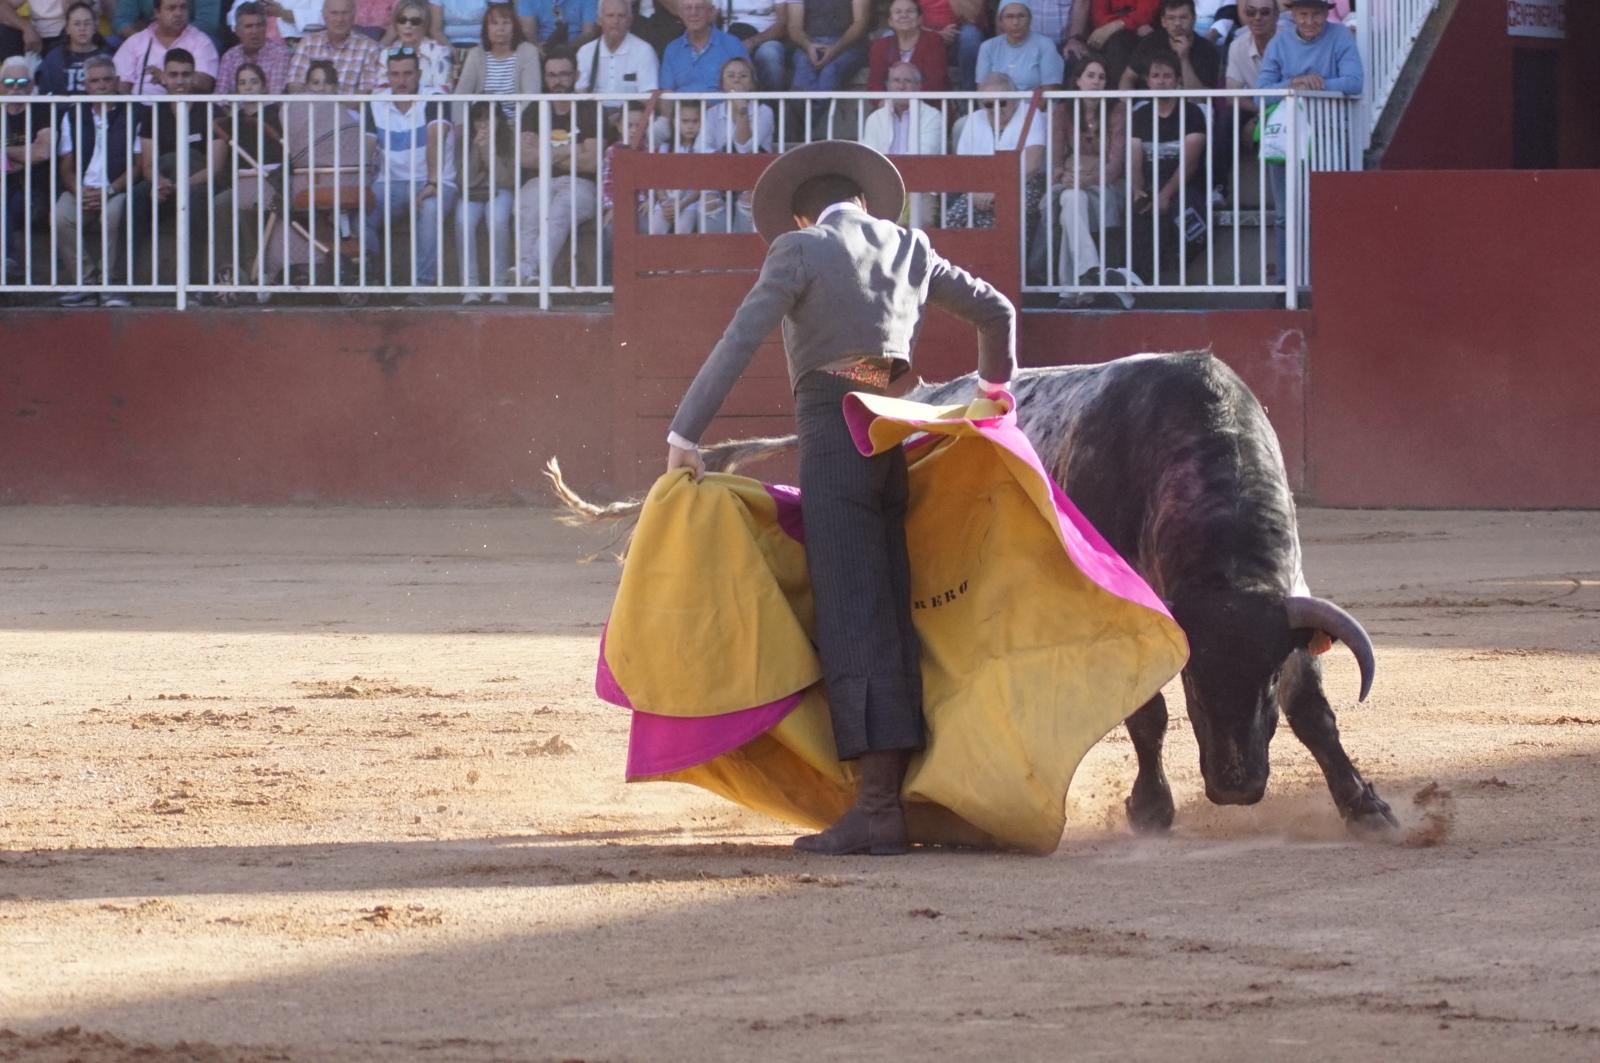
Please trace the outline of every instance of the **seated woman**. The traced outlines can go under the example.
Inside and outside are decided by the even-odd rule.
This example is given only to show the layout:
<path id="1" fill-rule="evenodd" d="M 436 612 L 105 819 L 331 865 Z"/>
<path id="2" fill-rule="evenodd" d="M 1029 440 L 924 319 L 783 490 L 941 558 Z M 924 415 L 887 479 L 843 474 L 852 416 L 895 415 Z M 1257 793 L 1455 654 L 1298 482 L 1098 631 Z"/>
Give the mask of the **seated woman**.
<path id="1" fill-rule="evenodd" d="M 45 55 L 36 73 L 37 94 L 56 96 L 85 94 L 83 65 L 93 56 L 113 54 L 99 35 L 95 8 L 84 0 L 78 0 L 66 9 L 65 38 L 59 46 Z"/>
<path id="2" fill-rule="evenodd" d="M 1045 192 L 1045 118 L 1038 114 L 1028 123 L 1029 108 L 1020 106 L 1021 100 L 1011 97 L 982 105 L 965 119 L 956 148 L 957 155 L 992 155 L 999 151 L 1021 150 L 1025 180 L 1025 231 L 1034 231 Z M 994 225 L 994 193 L 983 192 L 958 194 L 947 203 L 944 219 L 945 228 L 985 228 Z M 1009 92 L 1015 90 L 1011 79 L 1005 74 L 991 73 L 980 83 L 979 90 L 986 92 Z M 1024 142 L 1023 126 L 1028 126 Z"/>
<path id="3" fill-rule="evenodd" d="M 542 76 L 542 58 L 539 48 L 527 39 L 512 3 L 495 2 L 485 8 L 480 31 L 480 43 L 468 53 L 455 91 L 461 95 L 484 94 L 539 94 L 545 91 Z M 502 109 L 509 121 L 515 117 L 518 104 L 503 104 Z"/>
<path id="4" fill-rule="evenodd" d="M 1101 285 L 1102 253 L 1096 238 L 1105 230 L 1125 226 L 1126 190 L 1124 170 L 1126 154 L 1126 114 L 1122 101 L 1101 97 L 1055 100 L 1053 140 L 1057 153 L 1052 165 L 1052 193 L 1058 197 L 1061 238 L 1056 280 L 1064 285 Z M 1092 54 L 1075 60 L 1067 81 L 1071 89 L 1087 94 L 1106 91 L 1107 70 L 1104 60 Z M 1075 292 L 1062 295 L 1061 304 L 1066 307 L 1089 306 L 1094 297 L 1090 292 Z M 1106 271 L 1113 284 L 1125 280 L 1117 271 Z"/>
<path id="5" fill-rule="evenodd" d="M 918 68 L 922 76 L 921 87 L 923 91 L 942 91 L 948 88 L 947 48 L 941 34 L 924 28 L 921 0 L 894 0 L 889 9 L 888 21 L 891 32 L 874 40 L 869 50 L 869 71 L 867 87 L 870 92 L 886 90 L 889 69 L 898 63 L 909 63 Z"/>
<path id="6" fill-rule="evenodd" d="M 454 67 L 454 56 L 451 48 L 427 35 L 430 13 L 426 0 L 401 0 L 395 6 L 391 22 L 392 47 L 410 47 L 416 51 L 420 75 L 419 90 L 424 93 L 433 92 L 448 93 L 452 91 Z"/>
<path id="7" fill-rule="evenodd" d="M 480 226 L 488 232 L 491 278 L 504 278 L 510 269 L 513 239 L 511 221 L 517 184 L 514 162 L 514 142 L 512 130 L 501 107 L 480 100 L 469 105 L 468 144 L 462 197 L 458 205 L 457 228 L 461 258 L 465 266 L 465 286 L 476 287 L 481 283 L 477 237 Z M 463 297 L 462 304 L 476 304 L 482 299 L 480 293 L 468 292 Z M 503 292 L 489 295 L 490 303 L 506 303 L 507 297 Z"/>
<path id="8" fill-rule="evenodd" d="M 735 100 L 715 103 L 706 108 L 694 151 L 706 153 L 732 152 L 746 154 L 773 152 L 775 118 L 770 105 L 752 100 Z M 678 214 L 676 232 L 755 232 L 748 194 L 706 190 L 697 201 Z M 720 90 L 725 93 L 750 93 L 756 90 L 754 67 L 748 59 L 732 58 L 724 64 L 720 73 Z M 731 219 L 726 210 L 730 201 L 734 204 Z"/>

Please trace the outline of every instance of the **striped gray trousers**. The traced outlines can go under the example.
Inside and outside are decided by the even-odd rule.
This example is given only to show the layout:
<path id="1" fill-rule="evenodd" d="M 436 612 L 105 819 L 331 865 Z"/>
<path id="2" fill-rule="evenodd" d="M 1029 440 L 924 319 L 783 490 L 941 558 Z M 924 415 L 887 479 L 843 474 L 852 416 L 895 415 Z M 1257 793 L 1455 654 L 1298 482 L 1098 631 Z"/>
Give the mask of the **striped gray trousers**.
<path id="1" fill-rule="evenodd" d="M 801 378 L 795 396 L 800 453 L 800 481 L 806 555 L 814 606 L 816 637 L 839 759 L 853 759 L 866 752 L 922 749 L 925 740 L 918 638 L 912 623 L 910 576 L 904 525 L 907 506 L 907 466 L 900 446 L 874 457 L 862 457 L 852 439 L 840 406 L 845 395 L 862 386 L 818 370 Z"/>

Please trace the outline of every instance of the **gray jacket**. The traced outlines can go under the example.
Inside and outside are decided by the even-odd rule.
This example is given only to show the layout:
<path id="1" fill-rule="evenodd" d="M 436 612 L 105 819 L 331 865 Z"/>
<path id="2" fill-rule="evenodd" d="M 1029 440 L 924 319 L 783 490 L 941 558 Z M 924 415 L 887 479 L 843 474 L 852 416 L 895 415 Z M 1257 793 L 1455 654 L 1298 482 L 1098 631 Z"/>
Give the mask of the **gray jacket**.
<path id="1" fill-rule="evenodd" d="M 791 387 L 807 373 L 854 355 L 890 358 L 897 376 L 909 368 L 911 350 L 921 326 L 925 304 L 932 305 L 973 323 L 978 329 L 978 366 L 980 378 L 997 384 L 1009 381 L 1015 369 L 1015 311 L 1009 300 L 995 288 L 945 260 L 932 250 L 926 235 L 851 209 L 831 215 L 822 224 L 783 234 L 771 243 L 760 277 L 691 384 L 672 423 L 671 432 L 697 443 L 762 341 L 781 320 Z"/>

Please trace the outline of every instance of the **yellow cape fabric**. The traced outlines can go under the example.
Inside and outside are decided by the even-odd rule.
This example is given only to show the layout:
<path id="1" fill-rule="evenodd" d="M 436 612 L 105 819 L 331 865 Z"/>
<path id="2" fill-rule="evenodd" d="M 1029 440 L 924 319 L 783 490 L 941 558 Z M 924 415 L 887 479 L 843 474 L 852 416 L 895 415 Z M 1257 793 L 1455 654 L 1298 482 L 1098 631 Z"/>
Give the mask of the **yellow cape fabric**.
<path id="1" fill-rule="evenodd" d="M 908 452 L 910 499 L 906 525 L 913 585 L 913 618 L 922 641 L 927 748 L 912 761 L 903 789 L 913 841 L 1053 851 L 1065 824 L 1065 798 L 1073 773 L 1089 748 L 1160 689 L 1186 662 L 1187 646 L 1180 628 L 1164 613 L 1109 592 L 1083 573 L 1069 556 L 1048 478 L 970 423 L 1004 409 L 987 401 L 944 408 L 858 395 L 875 417 L 869 433 L 876 453 L 923 431 L 943 438 Z M 819 662 L 810 639 L 812 617 L 803 546 L 781 529 L 777 503 L 759 483 L 740 477 L 711 474 L 697 484 L 682 470 L 658 479 L 646 500 L 608 627 L 604 662 L 637 711 L 677 717 L 719 715 L 770 703 L 808 687 L 803 701 L 766 734 L 700 764 L 653 778 L 692 783 L 759 811 L 809 827 L 827 826 L 855 800 L 854 767 L 836 760 Z"/>

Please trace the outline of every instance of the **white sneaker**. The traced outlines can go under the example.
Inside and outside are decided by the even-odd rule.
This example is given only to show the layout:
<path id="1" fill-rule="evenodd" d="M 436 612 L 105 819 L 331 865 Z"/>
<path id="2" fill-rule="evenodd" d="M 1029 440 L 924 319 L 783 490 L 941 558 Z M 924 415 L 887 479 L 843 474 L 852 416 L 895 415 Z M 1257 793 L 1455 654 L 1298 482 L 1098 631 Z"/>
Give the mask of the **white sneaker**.
<path id="1" fill-rule="evenodd" d="M 489 296 L 488 301 L 491 304 L 504 305 L 508 303 L 508 296 L 504 293 L 494 293 Z"/>
<path id="2" fill-rule="evenodd" d="M 482 297 L 477 293 L 468 293 L 463 296 L 462 301 L 462 305 L 474 305 L 482 302 Z"/>
<path id="3" fill-rule="evenodd" d="M 126 308 L 131 306 L 131 301 L 127 295 L 120 293 L 105 293 L 100 296 L 100 306 L 112 308 Z"/>

